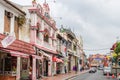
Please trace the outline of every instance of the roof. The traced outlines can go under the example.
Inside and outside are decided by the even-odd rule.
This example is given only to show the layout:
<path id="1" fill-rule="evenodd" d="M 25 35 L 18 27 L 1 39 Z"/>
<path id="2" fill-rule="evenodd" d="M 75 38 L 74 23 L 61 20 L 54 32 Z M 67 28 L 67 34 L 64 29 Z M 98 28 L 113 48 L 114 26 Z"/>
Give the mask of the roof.
<path id="1" fill-rule="evenodd" d="M 15 8 L 16 10 L 20 11 L 22 14 L 26 15 L 26 13 L 20 9 L 23 7 L 17 4 L 10 1 L 8 0 L 3 0 L 3 1 L 1 1 L 3 3 L 6 4 L 6 3 Z M 5 1 L 3 2 L 3 1 Z M 4 2 L 5 2 L 5 3 Z"/>
<path id="2" fill-rule="evenodd" d="M 6 48 L 3 47 L 1 43 L 0 44 L 0 49 L 6 50 L 4 49 L 9 50 L 16 51 L 28 54 L 34 54 L 35 52 L 35 51 L 32 44 L 26 42 L 16 39 L 13 43 Z M 6 36 L 0 33 L 0 43 Z"/>

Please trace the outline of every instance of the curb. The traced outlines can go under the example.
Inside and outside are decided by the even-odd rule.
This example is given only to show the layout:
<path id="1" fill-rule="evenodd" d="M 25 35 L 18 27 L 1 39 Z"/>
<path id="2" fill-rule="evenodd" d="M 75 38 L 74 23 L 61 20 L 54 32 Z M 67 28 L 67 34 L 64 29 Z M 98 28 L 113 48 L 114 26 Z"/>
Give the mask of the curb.
<path id="1" fill-rule="evenodd" d="M 65 79 L 66 80 L 68 80 L 75 77 L 79 76 L 80 74 L 84 74 L 88 72 L 89 70 L 82 72 L 77 74 Z"/>

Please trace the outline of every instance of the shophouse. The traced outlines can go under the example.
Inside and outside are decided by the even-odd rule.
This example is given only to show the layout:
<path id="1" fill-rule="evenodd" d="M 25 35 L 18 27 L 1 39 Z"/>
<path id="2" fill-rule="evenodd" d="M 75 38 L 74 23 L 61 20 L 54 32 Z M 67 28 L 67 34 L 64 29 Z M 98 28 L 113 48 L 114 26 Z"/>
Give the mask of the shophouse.
<path id="1" fill-rule="evenodd" d="M 78 60 L 78 70 L 79 72 L 82 67 L 82 65 L 81 60 L 82 62 L 81 57 L 82 59 L 81 55 L 83 52 L 83 41 L 81 36 L 78 36 L 77 39 L 78 40 L 77 45 L 77 51 L 78 55 L 77 53 L 78 58 L 77 62 Z"/>
<path id="2" fill-rule="evenodd" d="M 0 14 L 1 18 L 0 19 L 0 80 L 19 80 L 23 78 L 28 78 L 29 76 L 29 68 L 30 64 L 32 61 L 30 58 L 30 56 L 34 55 L 35 53 L 34 47 L 29 43 L 25 41 L 20 40 L 23 35 L 21 35 L 21 29 L 23 28 L 25 21 L 25 17 L 26 13 L 25 12 L 20 9 L 22 8 L 20 8 L 13 3 L 7 0 L 1 0 L 0 3 L 0 12 L 1 10 Z"/>
<path id="3" fill-rule="evenodd" d="M 60 70 L 59 69 L 60 73 L 67 73 L 67 64 L 68 60 L 67 51 L 67 36 L 64 32 L 63 33 L 61 29 L 63 28 L 59 29 L 56 36 L 57 36 L 57 45 L 58 57 L 64 61 L 65 62 L 61 62 L 57 63 L 57 67 L 58 66 Z"/>
<path id="4" fill-rule="evenodd" d="M 66 63 L 65 64 L 64 68 L 65 66 L 67 70 L 65 71 L 70 72 L 72 71 L 74 66 L 76 66 L 77 68 L 78 64 L 77 61 L 78 63 L 78 55 L 77 51 L 78 47 L 77 49 L 77 44 L 78 40 L 77 40 L 75 35 L 70 29 L 66 29 L 62 27 L 61 26 L 61 31 L 63 36 L 67 38 L 64 38 L 62 41 L 66 43 L 66 47 L 65 50 L 66 48 L 65 54 L 66 56 L 64 62 L 68 62 Z M 65 39 L 66 40 L 64 40 L 64 39 Z"/>
<path id="5" fill-rule="evenodd" d="M 50 15 L 50 9 L 48 3 L 44 2 L 43 5 L 41 5 L 37 3 L 34 1 L 32 2 L 32 6 L 28 8 L 28 7 L 26 7 L 29 11 L 28 15 L 30 15 L 30 19 L 31 23 L 30 28 L 30 40 L 31 44 L 33 44 L 36 48 L 36 54 L 41 58 L 43 59 L 41 60 L 34 59 L 34 62 L 37 62 L 32 64 L 34 65 L 33 68 L 34 72 L 36 68 L 37 72 L 38 73 L 32 72 L 34 73 L 33 78 L 35 78 L 39 77 L 39 75 L 46 76 L 52 76 L 52 71 L 55 71 L 56 70 L 55 65 L 56 67 L 56 62 L 63 61 L 60 59 L 58 59 L 56 55 L 58 54 L 56 50 L 56 33 L 57 29 L 56 27 L 56 23 L 52 18 Z M 34 75 L 38 75 L 38 76 L 37 77 Z M 36 64 L 37 66 L 37 67 L 35 66 Z"/>

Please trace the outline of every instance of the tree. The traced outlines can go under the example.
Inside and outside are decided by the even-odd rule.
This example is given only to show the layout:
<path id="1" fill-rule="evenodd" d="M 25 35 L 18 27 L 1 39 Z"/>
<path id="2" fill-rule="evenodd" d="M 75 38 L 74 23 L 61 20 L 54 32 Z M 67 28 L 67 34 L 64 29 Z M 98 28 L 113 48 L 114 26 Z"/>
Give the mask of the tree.
<path id="1" fill-rule="evenodd" d="M 115 47 L 114 52 L 118 55 L 120 52 L 120 42 L 117 42 L 116 45 L 116 49 Z"/>
<path id="2" fill-rule="evenodd" d="M 118 60 L 119 55 L 120 57 L 120 42 L 117 42 L 116 44 L 116 48 L 115 46 L 114 51 L 116 55 L 114 56 L 113 57 L 115 61 L 115 62 L 117 66 Z"/>

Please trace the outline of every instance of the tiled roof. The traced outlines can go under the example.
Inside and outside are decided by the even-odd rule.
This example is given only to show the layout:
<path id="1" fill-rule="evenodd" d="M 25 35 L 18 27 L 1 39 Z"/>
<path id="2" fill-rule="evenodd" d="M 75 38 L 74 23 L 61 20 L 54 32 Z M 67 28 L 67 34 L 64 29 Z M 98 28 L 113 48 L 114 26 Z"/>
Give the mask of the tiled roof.
<path id="1" fill-rule="evenodd" d="M 3 47 L 1 43 L 0 44 L 0 49 L 5 49 L 3 50 L 7 49 L 5 50 L 11 50 L 20 52 L 28 54 L 34 54 L 35 52 L 35 51 L 32 44 L 26 42 L 16 39 L 13 43 L 6 48 Z M 6 36 L 2 34 L 1 34 L 0 35 L 0 43 Z"/>

